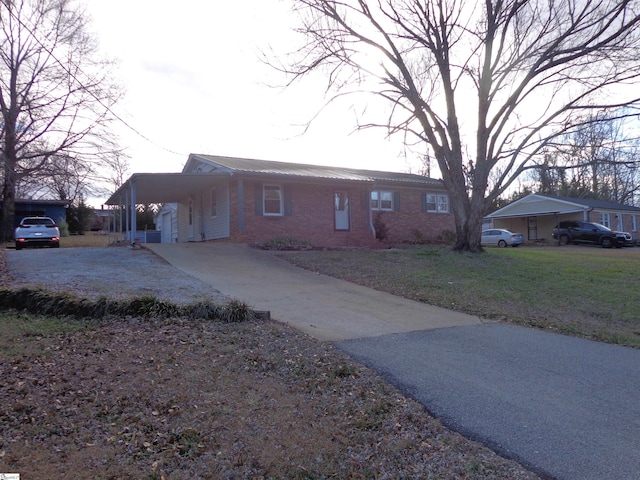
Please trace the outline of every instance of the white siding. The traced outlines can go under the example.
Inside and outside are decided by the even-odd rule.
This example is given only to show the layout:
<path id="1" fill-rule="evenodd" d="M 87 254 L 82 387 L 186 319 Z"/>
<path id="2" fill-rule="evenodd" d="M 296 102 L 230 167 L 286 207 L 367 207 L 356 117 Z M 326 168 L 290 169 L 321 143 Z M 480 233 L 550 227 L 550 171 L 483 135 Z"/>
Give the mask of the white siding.
<path id="1" fill-rule="evenodd" d="M 204 220 L 204 226 L 203 230 L 205 235 L 206 240 L 226 238 L 230 237 L 229 199 L 228 185 L 217 185 L 217 215 L 213 218 L 210 213 L 210 190 L 206 192 L 203 198 L 206 199 L 205 203 L 203 216 Z"/>
<path id="2" fill-rule="evenodd" d="M 177 214 L 177 219 L 178 242 L 198 241 L 228 238 L 230 234 L 229 201 L 229 190 L 227 182 L 217 184 L 217 216 L 211 217 L 210 194 L 211 188 L 207 188 L 193 193 L 191 198 L 193 203 L 192 222 L 191 227 L 189 224 L 189 203 L 190 199 L 186 198 L 178 203 Z"/>

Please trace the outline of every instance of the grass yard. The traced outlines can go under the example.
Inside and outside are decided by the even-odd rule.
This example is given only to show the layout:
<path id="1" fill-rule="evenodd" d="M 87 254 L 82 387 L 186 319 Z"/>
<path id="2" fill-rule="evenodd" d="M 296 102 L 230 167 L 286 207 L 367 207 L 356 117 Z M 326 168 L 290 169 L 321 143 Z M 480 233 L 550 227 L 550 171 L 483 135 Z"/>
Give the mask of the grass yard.
<path id="1" fill-rule="evenodd" d="M 71 235 L 60 239 L 60 248 L 77 247 L 105 247 L 114 241 L 115 238 L 113 234 L 111 236 L 100 234 L 96 232 L 88 232 L 83 235 Z"/>
<path id="2" fill-rule="evenodd" d="M 380 251 L 370 250 L 320 252 L 289 252 L 281 254 L 282 258 L 301 267 L 423 302 L 480 316 L 485 319 L 512 322 L 640 348 L 640 248 L 608 249 L 592 247 L 526 247 L 503 249 L 489 249 L 482 255 L 458 254 L 443 246 L 419 246 L 409 248 Z"/>

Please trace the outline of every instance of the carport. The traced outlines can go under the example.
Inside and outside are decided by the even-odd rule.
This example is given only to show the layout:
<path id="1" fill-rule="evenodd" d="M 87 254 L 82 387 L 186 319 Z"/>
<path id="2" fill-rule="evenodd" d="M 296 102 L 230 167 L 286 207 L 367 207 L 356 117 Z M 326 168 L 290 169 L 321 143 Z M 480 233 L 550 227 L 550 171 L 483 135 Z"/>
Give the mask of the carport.
<path id="1" fill-rule="evenodd" d="M 110 226 L 110 232 L 119 233 L 123 238 L 134 243 L 136 238 L 136 205 L 142 204 L 178 202 L 186 198 L 195 191 L 202 189 L 213 184 L 215 178 L 230 175 L 225 172 L 204 172 L 196 174 L 184 173 L 135 173 L 112 194 L 105 203 L 113 209 L 124 214 L 114 218 L 114 224 Z"/>
<path id="2" fill-rule="evenodd" d="M 588 213 L 592 210 L 590 206 L 558 198 L 553 198 L 537 194 L 530 194 L 486 216 L 491 222 L 495 228 L 502 228 L 523 233 L 528 241 L 540 241 L 549 240 L 553 229 L 562 217 L 588 221 Z"/>

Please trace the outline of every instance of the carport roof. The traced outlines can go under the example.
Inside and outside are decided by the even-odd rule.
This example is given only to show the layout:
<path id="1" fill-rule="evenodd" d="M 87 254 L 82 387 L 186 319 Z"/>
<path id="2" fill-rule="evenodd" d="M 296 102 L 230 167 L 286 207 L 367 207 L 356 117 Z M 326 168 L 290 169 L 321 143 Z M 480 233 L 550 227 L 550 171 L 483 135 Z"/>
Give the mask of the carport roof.
<path id="1" fill-rule="evenodd" d="M 141 204 L 176 202 L 196 190 L 211 185 L 213 178 L 228 175 L 227 173 L 199 173 L 195 174 L 183 173 L 135 173 L 104 203 L 108 205 L 118 205 L 125 202 L 125 200 L 130 193 L 131 186 L 135 185 L 136 195 L 136 203 Z"/>

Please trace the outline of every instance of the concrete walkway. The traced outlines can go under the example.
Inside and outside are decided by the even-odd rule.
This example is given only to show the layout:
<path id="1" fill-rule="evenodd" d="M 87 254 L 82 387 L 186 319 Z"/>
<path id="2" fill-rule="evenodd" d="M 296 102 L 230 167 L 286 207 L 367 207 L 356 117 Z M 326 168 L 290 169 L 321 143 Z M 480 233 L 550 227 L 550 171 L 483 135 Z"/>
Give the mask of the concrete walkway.
<path id="1" fill-rule="evenodd" d="M 245 245 L 211 242 L 201 243 L 161 244 L 145 244 L 148 248 L 179 269 L 214 287 L 222 293 L 245 302 L 256 310 L 268 310 L 275 319 L 287 323 L 320 340 L 327 341 L 343 340 L 449 327 L 480 324 L 479 318 L 420 303 L 301 269 L 275 257 L 271 253 L 253 249 Z"/>
<path id="2" fill-rule="evenodd" d="M 319 339 L 332 341 L 349 354 L 383 374 L 388 381 L 422 403 L 448 426 L 549 478 L 568 480 L 634 480 L 640 477 L 640 351 L 506 324 L 483 324 L 478 318 L 425 305 L 296 268 L 266 252 L 256 251 L 245 246 L 217 243 L 147 246 L 178 268 L 230 296 L 243 300 L 258 310 L 270 310 L 276 320 L 286 322 Z"/>

